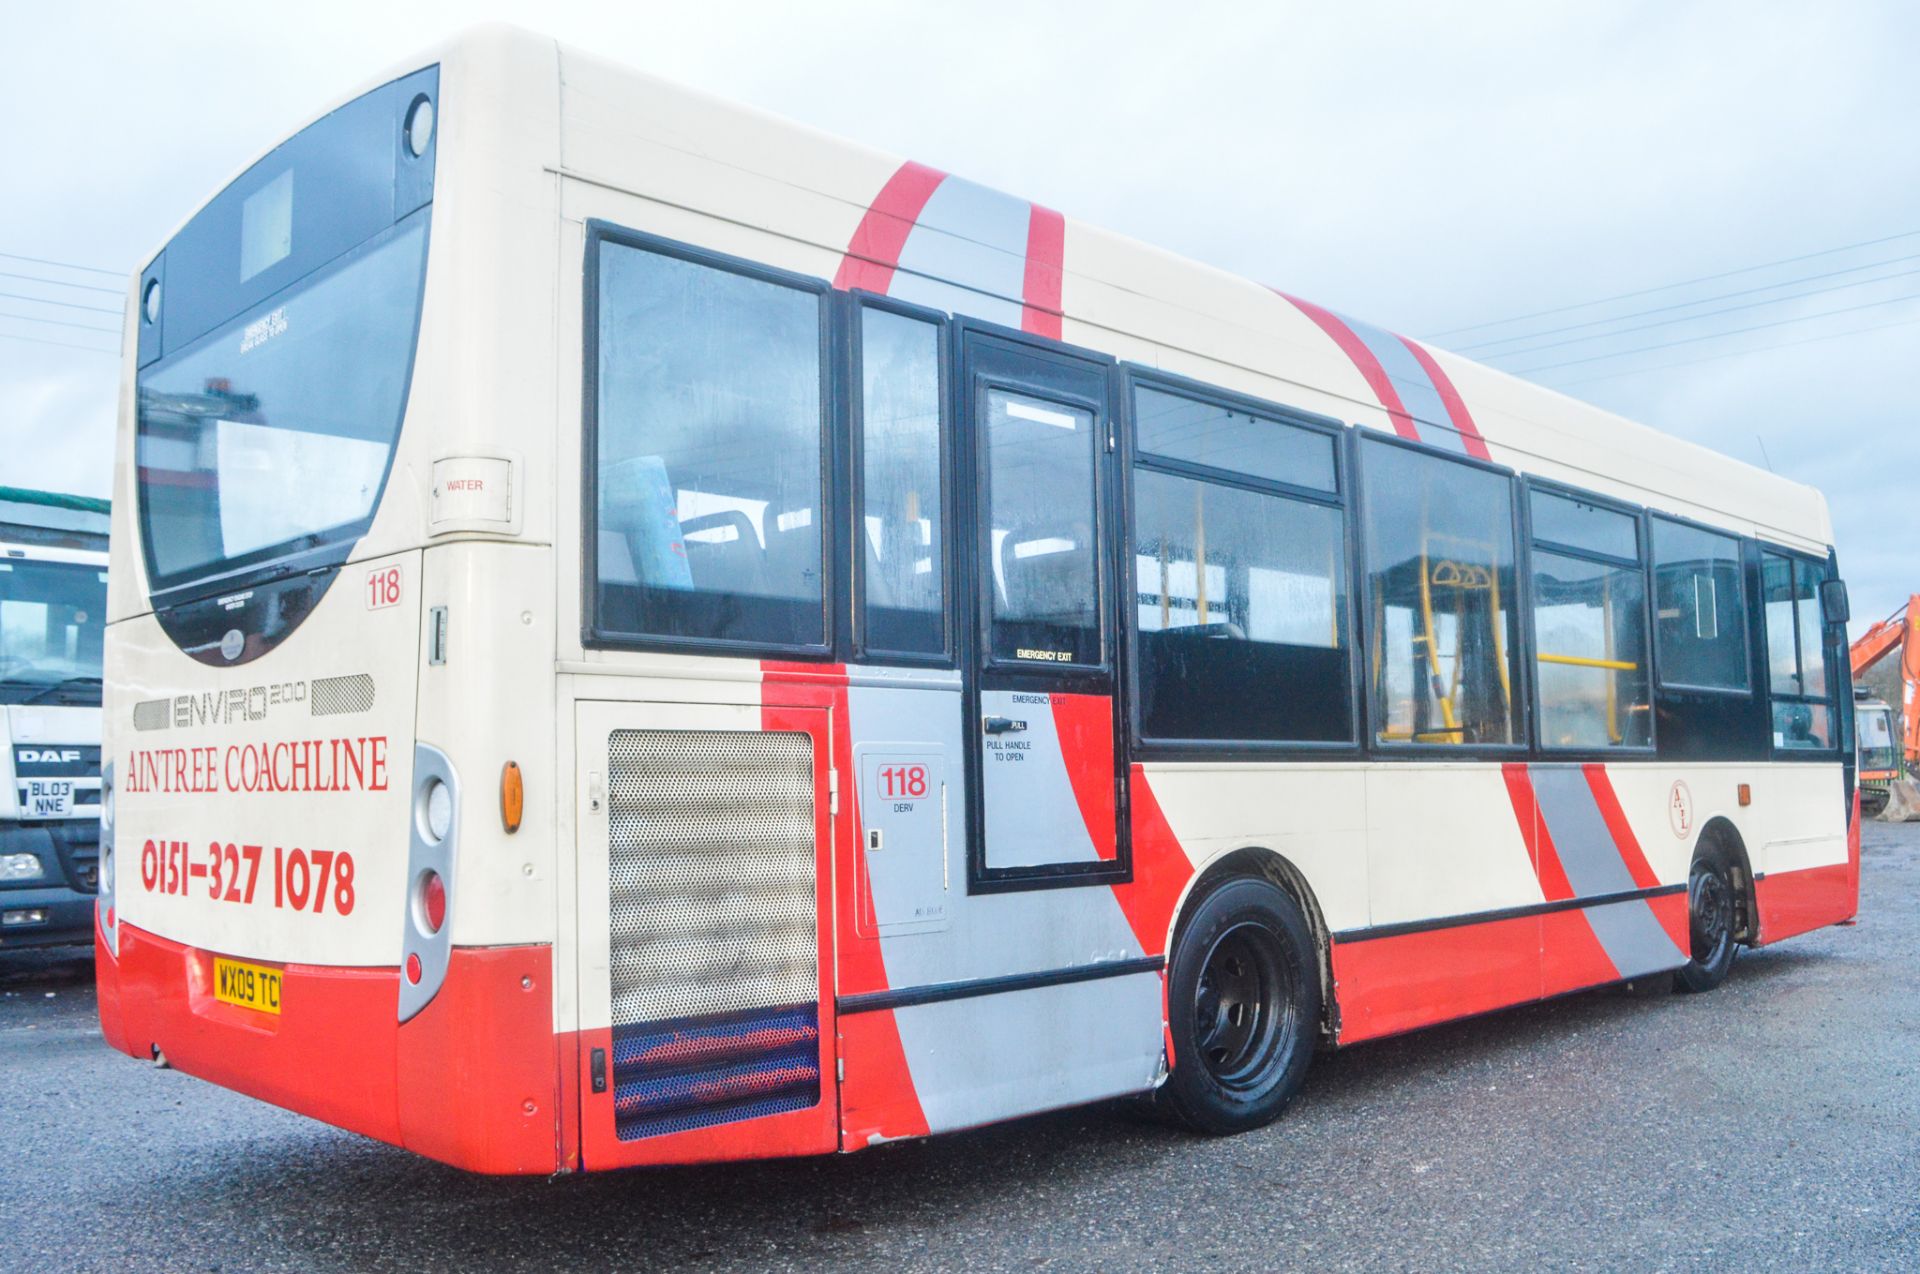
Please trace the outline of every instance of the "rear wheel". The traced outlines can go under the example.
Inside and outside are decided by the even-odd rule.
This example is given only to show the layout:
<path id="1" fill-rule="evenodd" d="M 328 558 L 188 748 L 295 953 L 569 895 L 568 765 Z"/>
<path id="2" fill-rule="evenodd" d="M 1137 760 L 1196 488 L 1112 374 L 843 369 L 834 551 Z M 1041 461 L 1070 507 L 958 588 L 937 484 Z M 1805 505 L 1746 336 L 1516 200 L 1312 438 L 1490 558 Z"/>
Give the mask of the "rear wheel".
<path id="1" fill-rule="evenodd" d="M 1688 882 L 1690 961 L 1675 974 L 1680 989 L 1697 993 L 1713 989 L 1725 980 L 1737 953 L 1736 929 L 1739 902 L 1731 867 L 1723 856 L 1707 852 L 1693 861 Z"/>
<path id="2" fill-rule="evenodd" d="M 1174 1115 L 1194 1130 L 1221 1136 L 1262 1126 L 1277 1116 L 1299 1087 L 1313 1051 L 1321 1010 L 1319 966 L 1311 931 L 1296 901 L 1266 879 L 1241 877 L 1216 887 L 1197 903 L 1176 940 L 1169 980 L 1169 1010 L 1175 1065 L 1158 1098 Z"/>

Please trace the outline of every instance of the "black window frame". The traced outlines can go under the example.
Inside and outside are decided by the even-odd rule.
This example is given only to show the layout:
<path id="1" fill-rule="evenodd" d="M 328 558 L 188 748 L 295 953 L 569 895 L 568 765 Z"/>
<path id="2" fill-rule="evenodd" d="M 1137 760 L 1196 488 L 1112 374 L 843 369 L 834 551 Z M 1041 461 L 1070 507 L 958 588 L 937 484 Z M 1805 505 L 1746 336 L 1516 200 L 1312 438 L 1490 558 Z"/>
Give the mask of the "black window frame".
<path id="1" fill-rule="evenodd" d="M 1508 486 L 1510 523 L 1514 549 L 1515 590 L 1509 608 L 1516 616 L 1512 657 L 1519 663 L 1511 682 L 1520 710 L 1513 744 L 1455 744 L 1381 740 L 1374 715 L 1370 683 L 1360 686 L 1366 754 L 1369 759 L 1408 759 L 1513 760 L 1536 755 L 1533 699 L 1528 669 L 1533 661 L 1529 557 L 1522 518 L 1524 504 L 1522 474 L 1511 467 L 1393 434 L 1381 429 L 1356 426 L 1350 432 L 1353 452 L 1356 584 L 1354 590 L 1359 616 L 1359 659 L 1363 677 L 1373 637 L 1370 574 L 1367 569 L 1369 480 L 1362 449 L 1371 444 L 1394 447 L 1439 460 L 1504 477 Z"/>
<path id="2" fill-rule="evenodd" d="M 846 334 L 845 405 L 847 422 L 844 479 L 830 494 L 833 499 L 844 497 L 842 514 L 831 519 L 845 543 L 851 596 L 848 625 L 849 659 L 875 665 L 957 669 L 959 652 L 955 611 L 960 527 L 956 516 L 955 339 L 953 318 L 947 313 L 860 289 L 843 295 L 841 323 Z M 937 517 L 942 574 L 940 608 L 942 648 L 939 653 L 894 650 L 868 644 L 864 537 L 865 455 L 864 314 L 869 309 L 933 324 L 935 330 L 938 365 L 940 504 Z"/>
<path id="3" fill-rule="evenodd" d="M 1757 561 L 1750 547 L 1757 543 L 1752 537 L 1691 518 L 1648 509 L 1644 520 L 1650 607 L 1653 613 L 1652 639 L 1656 697 L 1662 692 L 1686 695 L 1704 695 L 1753 701 L 1765 676 L 1764 663 L 1756 667 L 1757 652 L 1764 652 L 1764 620 L 1752 599 L 1758 582 Z M 1659 651 L 1657 586 L 1659 562 L 1654 523 L 1661 522 L 1713 535 L 1734 542 L 1743 596 L 1742 625 L 1747 685 L 1743 688 L 1718 687 L 1666 680 Z"/>
<path id="4" fill-rule="evenodd" d="M 1116 422 L 1120 488 L 1117 513 L 1122 603 L 1119 607 L 1125 668 L 1119 683 L 1127 696 L 1126 717 L 1133 759 L 1290 755 L 1356 758 L 1362 755 L 1365 727 L 1360 676 L 1363 665 L 1357 616 L 1356 537 L 1353 469 L 1345 439 L 1352 430 L 1341 421 L 1137 364 L 1122 364 Z M 1140 674 L 1135 474 L 1139 469 L 1340 510 L 1342 563 L 1347 579 L 1341 604 L 1346 643 L 1350 738 L 1343 742 L 1319 741 L 1169 738 L 1149 735 L 1144 728 Z M 1334 492 L 1325 491 L 1140 451 L 1136 415 L 1136 389 L 1142 388 L 1225 410 L 1238 411 L 1326 436 L 1333 452 Z"/>
<path id="5" fill-rule="evenodd" d="M 1651 529 L 1645 507 L 1535 475 L 1521 475 L 1519 512 L 1526 535 L 1521 551 L 1526 573 L 1522 586 L 1526 606 L 1528 695 L 1531 710 L 1529 740 L 1534 753 L 1560 761 L 1654 758 L 1658 753 L 1658 716 L 1656 701 L 1659 687 L 1655 648 Z M 1648 742 L 1643 745 L 1613 745 L 1595 748 L 1550 746 L 1544 741 L 1539 683 L 1540 663 L 1534 629 L 1534 576 L 1533 557 L 1535 550 L 1597 564 L 1634 569 L 1639 573 L 1642 589 L 1641 619 L 1645 645 Z M 1533 533 L 1532 497 L 1535 492 L 1580 502 L 1627 516 L 1633 524 L 1639 560 L 1633 561 L 1600 551 L 1537 538 Z"/>
<path id="6" fill-rule="evenodd" d="M 1758 627 L 1762 644 L 1761 661 L 1766 691 L 1767 746 L 1773 761 L 1831 762 L 1846 751 L 1842 743 L 1852 732 L 1843 729 L 1836 650 L 1819 599 L 1819 584 L 1836 576 L 1830 571 L 1830 560 L 1767 540 L 1756 540 L 1759 556 L 1761 591 Z M 1827 690 L 1826 696 L 1779 693 L 1773 689 L 1771 640 L 1765 620 L 1765 563 L 1768 556 L 1779 558 L 1794 567 L 1806 566 L 1814 572 L 1815 592 L 1806 602 L 1815 608 L 1821 635 L 1821 658 Z M 1773 710 L 1775 703 L 1794 703 L 1827 709 L 1831 742 L 1827 747 L 1788 747 L 1774 743 Z M 1799 617 L 1801 603 L 1796 586 L 1794 605 L 1794 636 L 1797 679 L 1805 666 Z M 1851 700 L 1850 669 L 1846 695 Z"/>
<path id="7" fill-rule="evenodd" d="M 828 281 L 596 219 L 588 219 L 584 257 L 581 497 L 583 622 L 582 645 L 587 649 L 698 653 L 720 656 L 772 656 L 831 663 L 843 639 L 836 619 L 840 594 L 841 519 L 827 504 L 841 495 L 842 450 L 833 423 L 843 415 L 843 370 L 836 346 L 840 327 L 833 289 Z M 819 305 L 820 437 L 819 517 L 821 532 L 821 641 L 817 643 L 781 643 L 725 638 L 636 633 L 602 627 L 599 588 L 599 363 L 601 250 L 606 244 L 635 249 L 813 294 Z"/>

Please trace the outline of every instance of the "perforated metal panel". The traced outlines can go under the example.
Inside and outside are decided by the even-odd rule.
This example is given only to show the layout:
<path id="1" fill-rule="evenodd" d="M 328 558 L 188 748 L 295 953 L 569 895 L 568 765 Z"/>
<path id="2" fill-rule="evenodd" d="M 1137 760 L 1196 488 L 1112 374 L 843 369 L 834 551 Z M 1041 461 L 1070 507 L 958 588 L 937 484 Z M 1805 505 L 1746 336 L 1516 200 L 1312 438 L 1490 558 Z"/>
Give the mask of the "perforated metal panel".
<path id="1" fill-rule="evenodd" d="M 375 682 L 369 674 L 355 674 L 346 676 L 313 679 L 310 689 L 310 710 L 313 716 L 364 712 L 372 707 L 375 697 Z"/>
<path id="2" fill-rule="evenodd" d="M 818 994 L 813 740 L 804 733 L 620 730 L 608 738 L 608 783 L 611 997 L 614 1026 L 816 1002 Z"/>

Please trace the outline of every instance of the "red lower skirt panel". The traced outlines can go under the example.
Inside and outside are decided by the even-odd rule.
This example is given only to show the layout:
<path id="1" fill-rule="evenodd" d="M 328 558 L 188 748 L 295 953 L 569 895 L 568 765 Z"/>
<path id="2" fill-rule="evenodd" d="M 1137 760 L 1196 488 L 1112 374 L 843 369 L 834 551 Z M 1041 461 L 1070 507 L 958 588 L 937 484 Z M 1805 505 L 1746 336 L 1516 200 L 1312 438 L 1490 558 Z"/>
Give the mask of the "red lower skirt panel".
<path id="1" fill-rule="evenodd" d="M 1346 1043 L 1381 1037 L 1538 998 L 1541 989 L 1540 918 L 1527 916 L 1344 943 L 1336 940 L 1330 952 L 1340 1018 L 1339 1042 Z"/>
<path id="2" fill-rule="evenodd" d="M 145 1059 L 157 1048 L 180 1071 L 306 1115 L 475 1172 L 551 1174 L 560 1163 L 561 1118 L 552 1025 L 551 950 L 547 945 L 454 949 L 443 990 L 404 1026 L 397 1021 L 398 968 L 343 968 L 293 964 L 282 966 L 281 1014 L 271 1015 L 217 1002 L 213 993 L 213 955 L 122 924 L 117 961 L 96 940 L 96 972 L 103 1033 L 114 1047 Z"/>
<path id="3" fill-rule="evenodd" d="M 1852 863 L 1846 862 L 1813 868 L 1768 874 L 1755 882 L 1759 927 L 1759 946 L 1852 918 L 1858 910 L 1857 871 Z"/>
<path id="4" fill-rule="evenodd" d="M 1623 976 L 1601 944 L 1583 909 L 1567 909 L 1535 915 L 1486 921 L 1393 936 L 1333 943 L 1332 960 L 1340 1018 L 1339 1043 L 1354 1043 L 1618 981 Z M 1683 893 L 1670 893 L 1646 900 L 1681 957 L 1688 949 L 1687 899 Z"/>

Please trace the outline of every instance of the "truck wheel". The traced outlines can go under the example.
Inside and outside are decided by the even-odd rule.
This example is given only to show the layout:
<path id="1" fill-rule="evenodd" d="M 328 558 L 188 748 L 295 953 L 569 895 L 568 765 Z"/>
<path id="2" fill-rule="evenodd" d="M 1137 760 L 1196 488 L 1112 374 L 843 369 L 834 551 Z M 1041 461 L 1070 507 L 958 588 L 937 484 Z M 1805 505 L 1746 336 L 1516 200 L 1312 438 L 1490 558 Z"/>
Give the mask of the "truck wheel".
<path id="1" fill-rule="evenodd" d="M 1732 874 L 1725 858 L 1709 851 L 1694 860 L 1690 870 L 1688 889 L 1691 959 L 1676 974 L 1678 988 L 1692 993 L 1712 990 L 1725 980 L 1738 950 L 1735 935 L 1737 900 Z"/>
<path id="2" fill-rule="evenodd" d="M 1213 889 L 1194 908 L 1177 937 L 1169 977 L 1169 1008 L 1175 1067 L 1158 1096 L 1171 1113 L 1194 1131 L 1224 1136 L 1260 1127 L 1276 1117 L 1299 1088 L 1317 1039 L 1321 1007 L 1319 965 L 1312 933 L 1296 901 L 1266 879 L 1239 876 Z"/>

